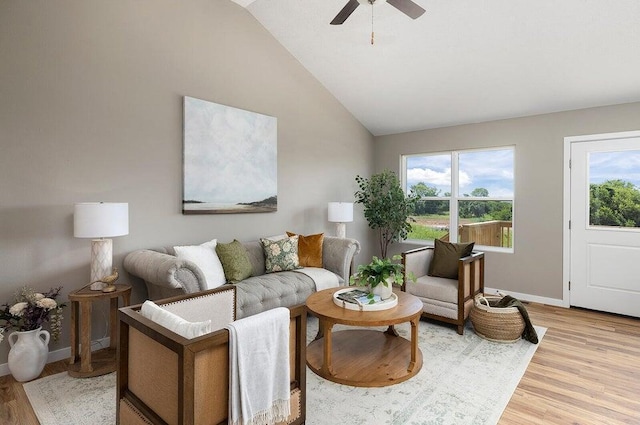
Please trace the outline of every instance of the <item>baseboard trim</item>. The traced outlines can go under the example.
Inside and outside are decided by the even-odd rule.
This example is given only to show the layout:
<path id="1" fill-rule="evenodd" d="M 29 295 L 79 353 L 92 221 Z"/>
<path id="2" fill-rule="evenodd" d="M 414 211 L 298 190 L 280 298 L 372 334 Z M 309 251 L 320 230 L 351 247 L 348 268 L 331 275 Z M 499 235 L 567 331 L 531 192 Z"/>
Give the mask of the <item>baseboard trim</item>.
<path id="1" fill-rule="evenodd" d="M 500 289 L 490 288 L 485 287 L 485 294 L 496 295 L 499 293 L 503 294 L 507 294 L 522 301 L 529 302 L 533 302 L 552 306 L 569 308 L 569 306 L 562 299 L 558 299 L 538 296 L 529 294 L 519 293 L 507 290 Z"/>
<path id="2" fill-rule="evenodd" d="M 70 358 L 71 352 L 70 347 L 68 347 L 57 350 L 48 353 L 47 363 L 55 362 L 61 360 Z M 92 351 L 99 350 L 103 348 L 109 347 L 110 343 L 110 338 L 108 337 L 106 338 L 100 339 L 92 342 Z M 0 364 L 0 376 L 5 376 L 10 374 L 7 362 L 2 364 Z"/>

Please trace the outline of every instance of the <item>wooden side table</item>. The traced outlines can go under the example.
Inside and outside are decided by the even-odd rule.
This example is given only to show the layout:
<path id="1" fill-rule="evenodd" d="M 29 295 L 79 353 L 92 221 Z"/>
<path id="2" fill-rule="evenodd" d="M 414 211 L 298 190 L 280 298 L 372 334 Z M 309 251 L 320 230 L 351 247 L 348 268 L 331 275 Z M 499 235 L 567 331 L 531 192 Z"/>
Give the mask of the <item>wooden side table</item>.
<path id="1" fill-rule="evenodd" d="M 118 339 L 117 332 L 118 328 L 117 323 L 118 298 L 122 298 L 122 304 L 127 307 L 130 303 L 131 286 L 126 284 L 117 284 L 115 291 L 107 293 L 91 290 L 87 287 L 71 292 L 68 297 L 71 302 L 71 353 L 68 372 L 70 376 L 81 378 L 92 377 L 106 374 L 116 370 L 116 351 Z M 109 321 L 110 339 L 110 347 L 91 352 L 91 318 L 92 306 L 93 302 L 110 299 L 110 317 Z"/>

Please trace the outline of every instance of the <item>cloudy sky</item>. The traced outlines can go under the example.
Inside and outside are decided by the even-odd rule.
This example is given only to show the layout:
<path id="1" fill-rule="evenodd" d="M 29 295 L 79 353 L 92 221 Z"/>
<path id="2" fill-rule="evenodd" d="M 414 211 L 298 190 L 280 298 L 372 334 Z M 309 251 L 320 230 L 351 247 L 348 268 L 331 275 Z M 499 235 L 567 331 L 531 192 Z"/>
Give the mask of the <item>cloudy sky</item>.
<path id="1" fill-rule="evenodd" d="M 596 152 L 590 153 L 589 160 L 589 180 L 591 184 L 598 184 L 608 180 L 618 179 L 633 183 L 636 187 L 640 188 L 640 151 L 623 151 L 621 152 Z"/>
<path id="2" fill-rule="evenodd" d="M 514 157 L 512 149 L 501 149 L 497 150 L 469 151 L 459 153 L 459 194 L 469 194 L 476 188 L 484 188 L 488 190 L 491 197 L 508 198 L 513 198 L 514 188 Z M 435 187 L 440 190 L 439 197 L 448 192 L 452 192 L 451 183 L 451 176 L 452 160 L 450 154 L 439 154 L 427 156 L 407 156 L 407 184 L 409 188 L 422 181 L 428 186 Z"/>
<path id="3" fill-rule="evenodd" d="M 260 201 L 277 194 L 277 123 L 276 118 L 185 96 L 184 151 L 184 199 L 219 204 L 233 204 Z"/>

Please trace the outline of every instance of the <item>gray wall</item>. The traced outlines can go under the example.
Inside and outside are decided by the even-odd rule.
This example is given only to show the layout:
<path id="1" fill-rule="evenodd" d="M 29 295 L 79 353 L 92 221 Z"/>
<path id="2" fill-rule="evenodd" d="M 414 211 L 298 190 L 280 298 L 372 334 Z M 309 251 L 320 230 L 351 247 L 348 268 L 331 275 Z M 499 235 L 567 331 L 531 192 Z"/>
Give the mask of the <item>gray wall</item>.
<path id="1" fill-rule="evenodd" d="M 398 171 L 400 155 L 451 150 L 515 145 L 515 205 L 514 216 L 515 242 L 513 254 L 490 252 L 486 254 L 486 287 L 561 300 L 563 291 L 563 261 L 562 257 L 563 235 L 563 163 L 564 137 L 569 136 L 636 130 L 640 129 L 640 102 L 622 105 L 588 109 L 422 131 L 380 137 L 376 137 L 375 160 L 375 169 L 379 171 L 386 168 Z M 398 252 L 411 247 L 407 243 L 394 245 L 394 251 Z"/>
<path id="2" fill-rule="evenodd" d="M 73 203 L 95 201 L 128 202 L 130 210 L 130 235 L 114 239 L 114 265 L 120 266 L 124 255 L 134 249 L 176 244 L 200 243 L 212 238 L 248 240 L 289 231 L 304 233 L 326 232 L 334 235 L 334 225 L 327 222 L 327 201 L 352 201 L 356 174 L 370 175 L 373 162 L 373 138 L 246 10 L 227 0 L 152 1 L 8 0 L 0 2 L 0 303 L 11 302 L 14 292 L 26 284 L 44 291 L 53 286 L 63 285 L 63 297 L 86 284 L 89 278 L 90 240 L 73 238 Z M 278 212 L 267 214 L 183 216 L 181 212 L 182 186 L 182 98 L 186 95 L 278 117 Z M 93 316 L 93 339 L 106 336 L 107 306 L 99 306 Z M 347 225 L 347 235 L 365 241 L 371 236 L 361 214 L 356 213 L 356 222 Z M 50 345 L 51 350 L 68 346 L 69 320 L 67 307 L 62 341 Z M 147 292 L 142 286 L 134 287 L 134 301 L 141 301 Z M 0 344 L 0 364 L 6 363 L 8 343 Z M 366 248 L 359 259 L 368 255 Z"/>

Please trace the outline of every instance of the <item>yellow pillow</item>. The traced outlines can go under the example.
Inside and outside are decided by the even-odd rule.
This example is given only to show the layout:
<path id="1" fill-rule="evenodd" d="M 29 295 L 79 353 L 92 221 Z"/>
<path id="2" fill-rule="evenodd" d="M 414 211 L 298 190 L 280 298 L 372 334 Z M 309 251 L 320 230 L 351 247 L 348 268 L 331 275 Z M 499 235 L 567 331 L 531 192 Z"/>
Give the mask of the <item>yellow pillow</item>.
<path id="1" fill-rule="evenodd" d="M 307 236 L 299 235 L 298 242 L 298 254 L 300 267 L 323 267 L 323 259 L 322 255 L 323 251 L 323 233 L 320 234 L 308 235 Z M 286 232 L 289 237 L 297 235 L 294 233 L 290 232 Z"/>

